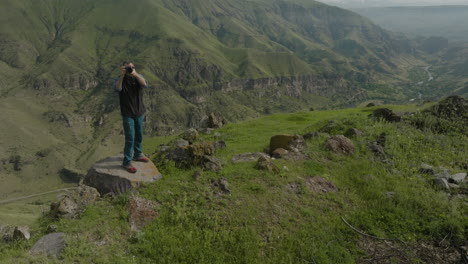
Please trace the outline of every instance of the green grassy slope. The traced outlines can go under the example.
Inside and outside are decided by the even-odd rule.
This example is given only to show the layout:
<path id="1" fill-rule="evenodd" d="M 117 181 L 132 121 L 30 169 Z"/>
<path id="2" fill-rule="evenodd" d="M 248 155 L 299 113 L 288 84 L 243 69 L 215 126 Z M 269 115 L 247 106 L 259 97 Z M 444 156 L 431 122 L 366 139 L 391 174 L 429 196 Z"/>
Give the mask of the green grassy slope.
<path id="1" fill-rule="evenodd" d="M 407 61 L 423 64 L 409 53 L 412 42 L 374 26 L 370 21 L 350 12 L 313 1 L 218 1 L 214 0 L 186 1 L 145 0 L 137 3 L 120 0 L 79 1 L 67 0 L 5 0 L 0 3 L 0 21 L 4 26 L 0 28 L 0 105 L 9 114 L 2 116 L 2 122 L 9 128 L 0 130 L 2 155 L 0 176 L 15 184 L 29 182 L 30 186 L 44 186 L 43 192 L 63 185 L 57 178 L 60 168 L 69 167 L 83 172 L 98 160 L 121 150 L 122 138 L 117 94 L 110 88 L 120 63 L 125 59 L 134 59 L 139 72 L 148 79 L 150 86 L 146 93 L 148 111 L 145 132 L 149 135 L 170 134 L 190 126 L 198 126 L 205 115 L 212 111 L 219 111 L 231 122 L 273 113 L 298 111 L 311 108 L 326 108 L 354 104 L 370 96 L 392 102 L 404 100 L 411 93 L 400 87 L 398 83 L 407 81 Z M 8 162 L 9 157 L 19 155 L 25 161 L 23 170 L 14 170 Z M 19 193 L 9 192 L 15 188 L 5 187 L 3 195 L 9 198 L 31 192 L 29 186 Z M 393 89 L 366 89 L 385 82 L 390 82 Z M 36 152 L 51 150 L 51 155 L 45 158 L 36 158 Z"/>
<path id="2" fill-rule="evenodd" d="M 451 173 L 460 172 L 459 164 L 466 161 L 466 134 L 454 134 L 444 135 L 416 129 L 407 123 L 395 124 L 370 120 L 367 116 L 374 108 L 356 108 L 345 110 L 302 112 L 291 114 L 279 114 L 230 125 L 218 130 L 228 147 L 215 155 L 225 163 L 220 173 L 204 172 L 198 180 L 191 178 L 194 170 L 181 170 L 168 163 L 160 167 L 165 178 L 140 190 L 140 195 L 160 203 L 159 216 L 139 233 L 130 233 L 125 208 L 128 196 L 123 195 L 111 200 L 104 200 L 88 208 L 80 220 L 63 220 L 52 222 L 60 231 L 68 233 L 63 262 L 110 263 L 356 263 L 372 257 L 372 247 L 380 248 L 377 256 L 383 261 L 403 263 L 424 263 L 431 260 L 445 261 L 442 248 L 449 247 L 451 251 L 466 242 L 467 219 L 466 196 L 457 195 L 458 190 L 452 190 L 450 195 L 433 187 L 430 178 L 417 172 L 421 163 L 445 167 Z M 332 119 L 338 124 L 332 134 L 340 134 L 350 127 L 356 127 L 366 134 L 353 140 L 357 152 L 349 157 L 333 154 L 323 149 L 325 137 L 321 136 L 307 141 L 307 152 L 311 160 L 298 162 L 279 160 L 273 162 L 283 170 L 276 175 L 254 170 L 254 162 L 234 164 L 229 161 L 233 154 L 263 150 L 272 135 L 283 133 L 304 133 L 318 130 Z M 30 260 L 25 251 L 45 230 L 52 220 L 43 217 L 36 225 L 37 232 L 31 241 L 4 245 L 0 250 L 6 263 Z M 312 193 L 304 182 L 311 176 L 320 176 L 334 183 L 339 188 L 337 193 Z M 375 159 L 367 147 L 368 143 L 375 140 L 382 132 L 386 133 L 385 151 L 390 160 L 385 163 Z M 341 216 L 359 230 L 379 237 L 394 238 L 404 241 L 387 244 L 363 237 L 353 231 L 341 221 Z M 210 181 L 222 177 L 228 180 L 231 193 L 219 195 L 212 187 Z M 159 137 L 145 140 L 145 148 L 149 151 L 159 144 L 174 139 Z M 422 107 L 412 106 L 387 106 L 396 111 L 420 111 Z M 201 140 L 212 140 L 212 135 L 203 135 Z M 423 250 L 426 245 L 433 245 L 432 252 Z M 54 263 L 53 259 L 34 259 L 38 261 Z M 443 247 L 437 246 L 445 237 L 446 243 Z M 386 192 L 395 192 L 390 198 Z"/>

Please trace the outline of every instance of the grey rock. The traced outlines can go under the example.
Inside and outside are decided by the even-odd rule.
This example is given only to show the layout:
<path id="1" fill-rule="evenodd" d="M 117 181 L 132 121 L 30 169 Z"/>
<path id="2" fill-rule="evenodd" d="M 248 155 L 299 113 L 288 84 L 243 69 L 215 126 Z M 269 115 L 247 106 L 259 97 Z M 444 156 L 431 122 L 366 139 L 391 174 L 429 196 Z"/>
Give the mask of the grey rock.
<path id="1" fill-rule="evenodd" d="M 221 137 L 221 134 L 219 132 L 215 132 L 213 135 L 213 137 L 217 138 Z"/>
<path id="2" fill-rule="evenodd" d="M 182 147 L 187 146 L 189 145 L 189 141 L 188 141 L 184 139 L 179 139 L 175 141 L 174 144 L 175 147 L 178 148 Z"/>
<path id="3" fill-rule="evenodd" d="M 438 173 L 434 175 L 434 178 L 442 178 L 447 180 L 451 178 L 451 176 L 445 168 L 443 171 Z"/>
<path id="4" fill-rule="evenodd" d="M 373 152 L 374 156 L 378 158 L 383 161 L 387 159 L 386 154 L 383 147 L 375 142 L 373 142 L 368 145 L 369 149 Z"/>
<path id="5" fill-rule="evenodd" d="M 433 166 L 430 165 L 425 163 L 421 163 L 421 166 L 418 171 L 419 171 L 419 173 L 427 174 L 430 175 L 434 175 L 435 173 L 434 168 L 433 170 Z"/>
<path id="6" fill-rule="evenodd" d="M 256 164 L 254 168 L 260 170 L 269 171 L 267 172 L 274 173 L 279 173 L 280 171 L 280 170 L 269 158 L 262 156 L 260 157 L 259 157 Z"/>
<path id="7" fill-rule="evenodd" d="M 345 131 L 344 136 L 348 137 L 349 138 L 358 137 L 363 135 L 365 134 L 361 131 L 355 128 L 349 128 L 349 129 Z"/>
<path id="8" fill-rule="evenodd" d="M 212 144 L 214 144 L 214 148 L 217 150 L 219 149 L 223 149 L 227 147 L 226 142 L 223 140 L 217 140 L 219 141 L 216 141 Z"/>
<path id="9" fill-rule="evenodd" d="M 220 178 L 211 181 L 212 185 L 212 187 L 218 195 L 219 194 L 228 194 L 232 192 L 229 190 L 229 186 L 228 181 L 224 178 Z"/>
<path id="10" fill-rule="evenodd" d="M 44 236 L 39 239 L 30 250 L 29 253 L 32 255 L 45 255 L 59 258 L 62 252 L 65 247 L 65 234 L 63 233 L 52 233 Z"/>
<path id="11" fill-rule="evenodd" d="M 433 181 L 434 185 L 439 188 L 445 190 L 449 190 L 450 188 L 448 181 L 444 178 L 435 178 Z"/>
<path id="12" fill-rule="evenodd" d="M 353 142 L 349 139 L 342 135 L 337 135 L 335 136 L 329 137 L 325 143 L 325 148 L 330 150 L 335 153 L 338 154 L 352 155 L 353 154 L 355 149 L 354 146 Z"/>
<path id="13" fill-rule="evenodd" d="M 218 159 L 212 156 L 205 155 L 204 157 L 203 166 L 204 169 L 217 172 L 222 170 L 222 166 Z"/>
<path id="14" fill-rule="evenodd" d="M 467 173 L 456 173 L 458 174 L 451 175 L 450 179 L 449 180 L 449 181 L 453 181 L 453 182 L 458 184 L 459 183 L 463 182 L 466 178 L 467 177 Z"/>
<path id="15" fill-rule="evenodd" d="M 394 198 L 395 194 L 395 192 L 385 192 L 385 196 L 390 199 Z"/>
<path id="16" fill-rule="evenodd" d="M 450 189 L 456 189 L 460 188 L 460 186 L 456 184 L 452 183 L 448 183 Z"/>
<path id="17" fill-rule="evenodd" d="M 51 209 L 50 213 L 52 217 L 58 218 L 62 218 L 73 219 L 78 217 L 85 209 L 89 205 L 95 202 L 100 196 L 98 190 L 92 187 L 84 185 L 80 185 L 77 190 L 71 192 L 62 197 L 60 201 L 55 203 L 51 203 Z"/>
<path id="18" fill-rule="evenodd" d="M 115 156 L 104 159 L 94 164 L 88 172 L 84 179 L 84 184 L 96 188 L 101 195 L 112 192 L 115 193 L 122 193 L 136 188 L 145 183 L 153 182 L 163 177 L 154 164 L 150 161 L 146 163 L 142 162 L 133 162 L 132 164 L 136 167 L 137 171 L 136 173 L 129 173 L 121 166 L 123 158 L 121 154 L 120 156 Z"/>
<path id="19" fill-rule="evenodd" d="M 246 152 L 248 153 L 235 154 L 231 159 L 232 163 L 249 162 L 258 160 L 258 158 L 263 157 L 268 158 L 268 155 L 262 152 Z"/>
<path id="20" fill-rule="evenodd" d="M 0 225 L 0 239 L 1 239 L 6 242 L 11 242 L 13 240 L 13 236 L 14 228 L 10 226 L 2 225 Z"/>
<path id="21" fill-rule="evenodd" d="M 219 113 L 217 113 L 213 112 L 209 114 L 207 122 L 207 127 L 210 128 L 220 128 L 227 124 L 227 122 L 223 116 Z"/>
<path id="22" fill-rule="evenodd" d="M 274 151 L 279 148 L 282 148 L 290 151 L 299 152 L 303 151 L 306 147 L 306 143 L 303 137 L 299 135 L 278 134 L 280 135 L 271 136 L 270 141 L 270 149 L 269 147 L 270 155 Z"/>
<path id="23" fill-rule="evenodd" d="M 15 227 L 14 231 L 13 232 L 13 239 L 16 240 L 29 240 L 31 236 L 30 233 L 29 227 L 25 226 L 21 226 L 19 227 Z"/>
<path id="24" fill-rule="evenodd" d="M 196 130 L 200 133 L 206 134 L 210 134 L 216 129 L 212 128 L 201 128 Z"/>
<path id="25" fill-rule="evenodd" d="M 183 139 L 188 141 L 190 142 L 194 142 L 198 137 L 198 131 L 193 128 L 191 128 L 186 131 L 185 131 L 183 135 Z"/>

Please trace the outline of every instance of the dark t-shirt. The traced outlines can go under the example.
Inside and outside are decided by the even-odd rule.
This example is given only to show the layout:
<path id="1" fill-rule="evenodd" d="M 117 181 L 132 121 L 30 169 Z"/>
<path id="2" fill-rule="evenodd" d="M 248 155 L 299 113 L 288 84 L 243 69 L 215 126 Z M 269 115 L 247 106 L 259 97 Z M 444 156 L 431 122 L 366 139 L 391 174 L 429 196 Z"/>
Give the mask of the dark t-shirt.
<path id="1" fill-rule="evenodd" d="M 146 111 L 143 100 L 143 88 L 147 86 L 141 86 L 135 77 L 125 76 L 122 83 L 122 89 L 119 93 L 120 103 L 120 107 L 122 116 L 133 117 L 137 117 L 145 113 Z"/>

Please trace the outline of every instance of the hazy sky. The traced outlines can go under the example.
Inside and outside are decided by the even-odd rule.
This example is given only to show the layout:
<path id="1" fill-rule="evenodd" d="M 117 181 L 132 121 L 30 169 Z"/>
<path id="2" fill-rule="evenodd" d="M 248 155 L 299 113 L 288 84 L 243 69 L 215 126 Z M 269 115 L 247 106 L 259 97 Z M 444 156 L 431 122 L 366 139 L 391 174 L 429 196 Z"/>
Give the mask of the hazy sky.
<path id="1" fill-rule="evenodd" d="M 340 6 L 355 7 L 380 6 L 416 6 L 439 5 L 468 5 L 468 0 L 317 0 L 325 3 L 332 4 Z"/>

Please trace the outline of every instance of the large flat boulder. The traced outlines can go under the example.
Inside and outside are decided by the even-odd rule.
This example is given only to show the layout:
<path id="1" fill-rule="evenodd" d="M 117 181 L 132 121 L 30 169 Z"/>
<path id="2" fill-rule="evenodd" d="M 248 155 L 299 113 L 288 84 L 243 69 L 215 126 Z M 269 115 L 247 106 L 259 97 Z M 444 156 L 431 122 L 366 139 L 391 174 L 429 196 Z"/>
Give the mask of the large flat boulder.
<path id="1" fill-rule="evenodd" d="M 102 196 L 103 195 L 109 193 L 122 193 L 138 187 L 142 184 L 152 182 L 163 177 L 156 167 L 151 161 L 146 163 L 142 162 L 131 162 L 138 171 L 135 173 L 129 173 L 122 167 L 123 155 L 118 156 L 112 156 L 97 162 L 91 167 L 84 179 L 83 183 L 89 186 L 96 188 Z"/>

